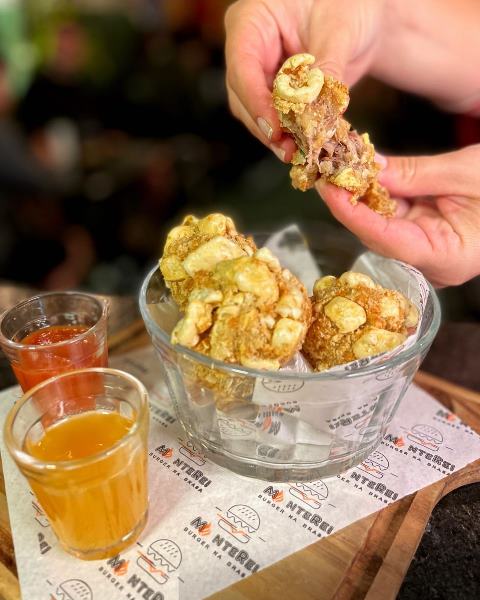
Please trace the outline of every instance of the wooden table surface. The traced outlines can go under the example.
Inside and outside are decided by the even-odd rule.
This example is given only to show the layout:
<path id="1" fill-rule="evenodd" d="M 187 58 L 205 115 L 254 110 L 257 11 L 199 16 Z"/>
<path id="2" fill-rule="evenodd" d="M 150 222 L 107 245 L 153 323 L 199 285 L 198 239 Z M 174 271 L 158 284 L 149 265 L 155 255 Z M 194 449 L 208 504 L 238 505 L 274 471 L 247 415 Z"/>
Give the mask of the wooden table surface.
<path id="1" fill-rule="evenodd" d="M 252 576 L 212 596 L 216 600 L 253 600 L 294 598 L 298 600 L 340 600 L 366 598 L 370 600 L 387 600 L 395 598 L 435 505 L 445 494 L 465 484 L 480 481 L 480 460 L 451 475 L 399 501 L 288 557 Z M 452 384 L 440 378 L 420 372 L 415 381 L 448 408 L 480 434 L 480 394 Z M 4 482 L 0 463 L 0 600 L 20 600 L 20 592 L 16 569 L 14 551 L 9 521 Z M 122 326 L 115 329 L 108 338 L 112 353 L 119 353 L 149 344 L 149 340 L 141 322 L 136 318 L 128 323 L 122 310 Z"/>

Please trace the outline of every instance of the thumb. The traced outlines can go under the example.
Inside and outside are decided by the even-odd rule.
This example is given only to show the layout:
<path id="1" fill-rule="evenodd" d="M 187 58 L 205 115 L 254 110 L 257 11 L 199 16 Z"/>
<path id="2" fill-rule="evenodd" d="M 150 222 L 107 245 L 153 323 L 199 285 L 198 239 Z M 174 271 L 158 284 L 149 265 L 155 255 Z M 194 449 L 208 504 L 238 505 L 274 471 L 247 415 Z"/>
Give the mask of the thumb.
<path id="1" fill-rule="evenodd" d="M 459 151 L 431 156 L 405 156 L 399 157 L 391 156 L 385 157 L 379 156 L 377 162 L 385 165 L 378 177 L 380 182 L 389 190 L 392 195 L 401 197 L 451 195 L 471 195 L 472 174 L 477 171 L 468 153 L 464 150 Z"/>
<path id="2" fill-rule="evenodd" d="M 418 265 L 421 257 L 431 252 L 431 244 L 422 229 L 413 221 L 395 218 L 388 219 L 373 211 L 362 202 L 352 205 L 350 200 L 351 194 L 345 190 L 331 184 L 327 184 L 321 180 L 317 180 L 316 187 L 321 196 L 329 208 L 334 217 L 358 237 L 367 246 L 379 254 L 396 258 L 405 262 Z"/>
<path id="3" fill-rule="evenodd" d="M 327 74 L 340 81 L 344 81 L 346 68 L 351 54 L 352 37 L 350 23 L 352 19 L 346 17 L 339 12 L 339 6 L 329 3 L 313 3 L 313 9 L 310 14 L 307 35 L 307 51 L 315 57 L 315 65 Z M 338 3 L 346 3 L 341 0 L 337 0 Z"/>
<path id="4" fill-rule="evenodd" d="M 350 45 L 347 39 L 342 43 L 341 36 L 336 40 L 331 36 L 326 39 L 315 38 L 314 42 L 310 44 L 308 51 L 315 57 L 315 66 L 320 68 L 324 73 L 332 76 L 337 80 L 341 82 L 345 80 L 345 76 L 346 66 L 348 62 L 350 50 Z"/>

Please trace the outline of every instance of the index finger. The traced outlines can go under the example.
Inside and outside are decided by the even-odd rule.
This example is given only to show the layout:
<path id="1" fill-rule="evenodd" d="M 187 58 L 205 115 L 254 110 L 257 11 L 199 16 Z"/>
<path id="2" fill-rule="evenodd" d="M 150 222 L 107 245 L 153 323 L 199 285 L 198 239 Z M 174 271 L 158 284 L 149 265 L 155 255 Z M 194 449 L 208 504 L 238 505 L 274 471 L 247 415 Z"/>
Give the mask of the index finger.
<path id="1" fill-rule="evenodd" d="M 257 125 L 266 142 L 278 142 L 282 137 L 282 133 L 276 112 L 272 105 L 271 86 L 282 55 L 282 43 L 278 26 L 270 14 L 261 12 L 260 7 L 252 15 L 252 8 L 247 4 L 247 9 L 234 5 L 226 12 L 225 23 L 227 36 L 225 49 L 227 72 L 227 82 L 253 120 Z"/>
<path id="2" fill-rule="evenodd" d="M 330 184 L 319 181 L 316 185 L 318 191 L 329 208 L 334 217 L 365 243 L 371 249 L 383 255 L 391 257 L 419 266 L 432 254 L 433 250 L 431 241 L 422 228 L 416 222 L 401 218 L 387 218 L 373 211 L 361 202 L 354 205 L 350 202 L 351 194 L 347 191 Z"/>

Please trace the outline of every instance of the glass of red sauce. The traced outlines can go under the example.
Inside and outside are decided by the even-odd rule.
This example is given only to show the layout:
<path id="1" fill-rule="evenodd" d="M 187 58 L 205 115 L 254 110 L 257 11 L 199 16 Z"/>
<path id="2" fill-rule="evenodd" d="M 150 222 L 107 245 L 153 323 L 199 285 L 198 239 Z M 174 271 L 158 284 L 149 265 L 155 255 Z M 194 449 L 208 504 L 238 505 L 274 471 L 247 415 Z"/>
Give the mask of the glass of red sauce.
<path id="1" fill-rule="evenodd" d="M 108 361 L 107 334 L 107 319 L 108 305 L 105 300 L 80 292 L 53 292 L 38 295 L 21 302 L 0 316 L 0 344 L 11 365 L 17 379 L 24 392 L 43 381 L 64 372 L 82 368 L 105 367 Z"/>

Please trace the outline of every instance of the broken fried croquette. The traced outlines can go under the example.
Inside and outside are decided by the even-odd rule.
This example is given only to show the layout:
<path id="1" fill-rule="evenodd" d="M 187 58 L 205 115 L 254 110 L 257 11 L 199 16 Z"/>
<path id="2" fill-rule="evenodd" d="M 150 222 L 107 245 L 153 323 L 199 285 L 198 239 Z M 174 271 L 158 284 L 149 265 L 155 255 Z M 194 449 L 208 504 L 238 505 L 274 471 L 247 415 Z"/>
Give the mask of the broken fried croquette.
<path id="1" fill-rule="evenodd" d="M 376 355 L 391 350 L 405 341 L 411 329 L 418 325 L 418 312 L 415 306 L 399 292 L 383 288 L 366 275 L 348 271 L 338 278 L 331 276 L 323 277 L 315 282 L 312 302 L 313 316 L 312 323 L 307 333 L 302 351 L 314 369 L 320 371 L 358 359 Z"/>
<path id="2" fill-rule="evenodd" d="M 208 272 L 212 271 L 218 262 L 245 256 L 250 256 L 255 252 L 256 248 L 252 238 L 243 236 L 238 232 L 232 219 L 221 214 L 211 214 L 201 219 L 191 216 L 186 216 L 181 225 L 172 229 L 168 234 L 159 266 L 167 286 L 170 290 L 174 299 L 182 310 L 186 305 L 192 288 L 192 278 L 198 273 L 203 271 Z"/>
<path id="3" fill-rule="evenodd" d="M 192 278 L 192 285 L 184 316 L 178 323 L 171 335 L 172 342 L 181 344 L 218 360 L 258 369 L 277 370 L 291 358 L 295 352 L 301 348 L 311 319 L 311 304 L 303 284 L 286 269 L 282 269 L 278 261 L 267 248 L 262 248 L 251 255 L 218 262 L 211 272 L 199 271 Z"/>
<path id="4" fill-rule="evenodd" d="M 375 151 L 367 133 L 358 134 L 343 116 L 349 102 L 349 90 L 344 84 L 325 74 L 317 67 L 312 67 L 315 60 L 311 54 L 298 54 L 287 59 L 280 69 L 273 83 L 273 102 L 283 129 L 293 136 L 298 148 L 293 157 L 290 174 L 293 187 L 305 191 L 313 187 L 318 177 L 352 193 L 351 201 L 353 205 L 360 199 L 372 209 L 385 216 L 394 216 L 396 205 L 385 188 L 378 183 L 377 174 L 380 168 L 375 161 Z"/>

